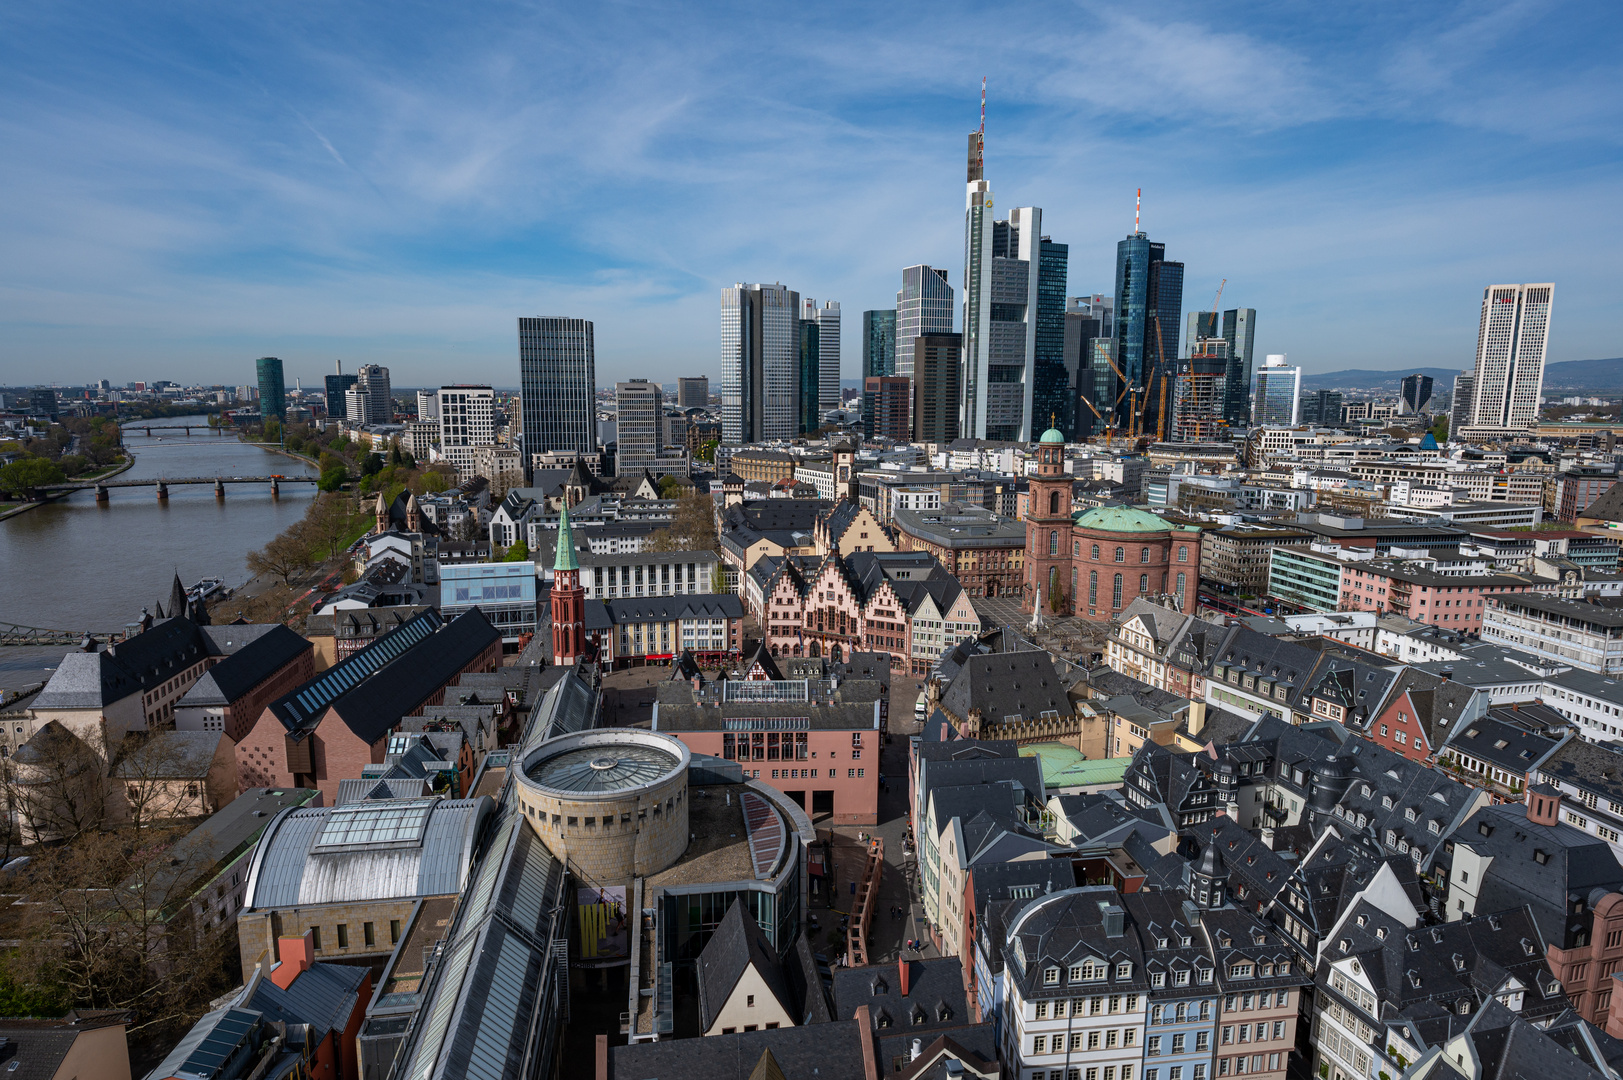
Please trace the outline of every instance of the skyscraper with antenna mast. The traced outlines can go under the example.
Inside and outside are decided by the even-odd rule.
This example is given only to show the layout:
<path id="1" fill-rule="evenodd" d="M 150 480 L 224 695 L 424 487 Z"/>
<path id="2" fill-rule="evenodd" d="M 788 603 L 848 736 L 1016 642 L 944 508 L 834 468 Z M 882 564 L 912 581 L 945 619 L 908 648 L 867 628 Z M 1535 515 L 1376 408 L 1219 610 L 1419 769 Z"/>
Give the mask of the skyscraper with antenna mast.
<path id="1" fill-rule="evenodd" d="M 965 221 L 965 268 L 963 280 L 963 359 L 960 434 L 968 438 L 1031 442 L 1036 436 L 1035 422 L 1048 427 L 1047 414 L 1037 418 L 1034 400 L 1041 372 L 1058 372 L 1057 378 L 1044 378 L 1044 386 L 1063 384 L 1064 297 L 1067 250 L 1042 235 L 1042 210 L 1035 207 L 1014 208 L 1004 220 L 995 219 L 993 192 L 985 176 L 985 123 L 986 83 L 983 78 L 980 127 L 969 136 Z"/>
<path id="2" fill-rule="evenodd" d="M 1120 376 L 1128 382 L 1127 388 L 1118 387 L 1117 427 L 1124 431 L 1137 430 L 1152 437 L 1171 429 L 1172 390 L 1179 351 L 1184 264 L 1165 260 L 1165 244 L 1151 242 L 1142 228 L 1142 188 L 1135 192 L 1135 230 L 1118 245 L 1115 298 L 1116 357 Z"/>

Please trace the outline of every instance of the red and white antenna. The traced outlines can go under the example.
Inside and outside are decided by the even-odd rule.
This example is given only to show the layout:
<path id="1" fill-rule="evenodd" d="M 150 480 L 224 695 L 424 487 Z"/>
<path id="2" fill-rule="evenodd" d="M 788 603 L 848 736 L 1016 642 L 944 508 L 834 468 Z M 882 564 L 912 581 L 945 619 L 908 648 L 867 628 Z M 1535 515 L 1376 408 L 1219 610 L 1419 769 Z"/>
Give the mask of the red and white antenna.
<path id="1" fill-rule="evenodd" d="M 1135 233 L 1141 231 L 1140 226 L 1141 204 L 1142 189 L 1138 187 L 1135 199 Z"/>
<path id="2" fill-rule="evenodd" d="M 985 124 L 987 79 L 983 75 L 983 82 L 980 111 L 980 125 L 978 130 L 977 151 L 977 168 L 984 170 L 984 134 Z"/>

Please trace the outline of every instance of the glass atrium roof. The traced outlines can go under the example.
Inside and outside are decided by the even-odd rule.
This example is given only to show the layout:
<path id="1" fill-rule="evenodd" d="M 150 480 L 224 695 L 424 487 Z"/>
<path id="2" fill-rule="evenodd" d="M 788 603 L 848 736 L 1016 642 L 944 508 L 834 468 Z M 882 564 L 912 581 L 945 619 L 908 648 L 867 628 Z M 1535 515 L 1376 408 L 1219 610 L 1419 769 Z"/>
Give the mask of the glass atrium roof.
<path id="1" fill-rule="evenodd" d="M 378 844 L 421 844 L 429 816 L 438 800 L 425 799 L 406 802 L 362 803 L 334 808 L 311 850 L 317 852 L 324 850 Z"/>
<path id="2" fill-rule="evenodd" d="M 584 792 L 604 792 L 629 789 L 652 782 L 671 773 L 679 764 L 679 758 L 664 750 L 640 743 L 625 743 L 590 746 L 568 751 L 542 761 L 529 771 L 530 778 L 540 785 L 554 790 Z"/>

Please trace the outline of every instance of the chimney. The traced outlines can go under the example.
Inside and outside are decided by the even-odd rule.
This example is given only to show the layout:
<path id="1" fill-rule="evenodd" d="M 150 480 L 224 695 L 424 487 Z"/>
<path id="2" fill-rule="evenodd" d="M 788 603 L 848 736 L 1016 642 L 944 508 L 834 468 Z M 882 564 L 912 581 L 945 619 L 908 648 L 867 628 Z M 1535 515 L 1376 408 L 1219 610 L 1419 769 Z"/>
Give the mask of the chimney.
<path id="1" fill-rule="evenodd" d="M 1560 792 L 1547 784 L 1537 784 L 1529 787 L 1526 794 L 1527 818 L 1530 823 L 1553 827 L 1558 824 L 1561 799 Z"/>
<path id="2" fill-rule="evenodd" d="M 910 966 L 908 961 L 905 956 L 899 959 L 900 987 L 901 996 L 907 997 L 910 990 Z"/>
<path id="3" fill-rule="evenodd" d="M 313 932 L 307 929 L 303 935 L 298 937 L 284 936 L 277 939 L 279 963 L 271 970 L 271 980 L 279 989 L 287 990 L 298 976 L 311 967 L 313 962 Z"/>
<path id="4" fill-rule="evenodd" d="M 909 1061 L 916 1061 L 920 1056 L 922 1052 L 922 1038 L 916 1037 L 912 1039 Z"/>
<path id="5" fill-rule="evenodd" d="M 1187 722 L 1189 733 L 1193 735 L 1198 735 L 1204 727 L 1206 708 L 1206 703 L 1202 701 L 1191 701 L 1189 704 Z"/>
<path id="6" fill-rule="evenodd" d="M 856 1008 L 853 1018 L 857 1022 L 861 1047 L 861 1055 L 864 1065 L 864 1080 L 880 1080 L 880 1075 L 873 1037 L 873 1022 L 868 1004 Z"/>

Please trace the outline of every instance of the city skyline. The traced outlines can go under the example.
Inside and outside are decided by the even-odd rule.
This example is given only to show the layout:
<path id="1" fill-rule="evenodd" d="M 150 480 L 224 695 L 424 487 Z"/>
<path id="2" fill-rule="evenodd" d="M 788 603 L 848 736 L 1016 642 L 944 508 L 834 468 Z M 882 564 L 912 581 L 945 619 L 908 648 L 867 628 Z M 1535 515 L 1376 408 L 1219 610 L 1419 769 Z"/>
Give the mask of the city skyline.
<path id="1" fill-rule="evenodd" d="M 1099 11 L 1088 32 L 1121 48 L 1052 51 L 1034 66 L 1023 47 L 975 44 L 955 15 L 920 23 L 907 12 L 841 11 L 828 35 L 768 64 L 711 13 L 668 13 L 631 25 L 618 13 L 568 12 L 559 25 L 459 12 L 402 21 L 365 8 L 310 28 L 330 51 L 318 53 L 278 22 L 250 12 L 208 15 L 179 32 L 109 8 L 94 27 L 85 9 L 44 9 L 11 26 L 11 75 L 0 85 L 15 149 L 4 171 L 10 256 L 0 274 L 0 383 L 43 368 L 61 380 L 195 379 L 266 354 L 283 358 L 290 383 L 378 362 L 406 386 L 452 378 L 508 382 L 510 320 L 533 311 L 593 320 L 605 382 L 643 374 L 650 352 L 688 372 L 717 377 L 713 295 L 731 281 L 788 281 L 859 312 L 887 305 L 900 267 L 961 265 L 961 138 L 974 126 L 979 75 L 989 75 L 987 158 L 1003 188 L 1045 211 L 1045 228 L 1070 246 L 1069 292 L 1108 291 L 1114 244 L 1131 226 L 1133 189 L 1145 189 L 1144 228 L 1188 266 L 1186 306 L 1202 305 L 1225 277 L 1231 301 L 1262 313 L 1257 352 L 1289 352 L 1309 372 L 1368 365 L 1337 315 L 1351 304 L 1378 310 L 1407 349 L 1400 366 L 1468 366 L 1481 281 L 1563 280 L 1565 223 L 1582 222 L 1595 266 L 1563 286 L 1561 333 L 1550 339 L 1551 362 L 1615 355 L 1608 309 L 1623 222 L 1610 197 L 1619 179 L 1616 72 L 1602 66 L 1613 10 L 1578 26 L 1515 10 L 1466 18 L 1413 12 L 1402 27 L 1330 13 L 1211 17 L 1174 5 L 1144 17 Z M 1196 129 L 1220 132 L 1231 150 L 1191 180 L 1170 150 Z M 770 136 L 726 113 L 744 87 L 781 121 Z M 860 378 L 860 320 L 842 327 L 842 379 Z M 620 55 L 548 56 L 571 40 L 624 40 Z M 736 191 L 768 187 L 773 199 L 739 205 Z M 871 45 L 897 62 L 856 66 Z M 1497 153 L 1485 167 L 1477 154 L 1490 129 Z"/>

